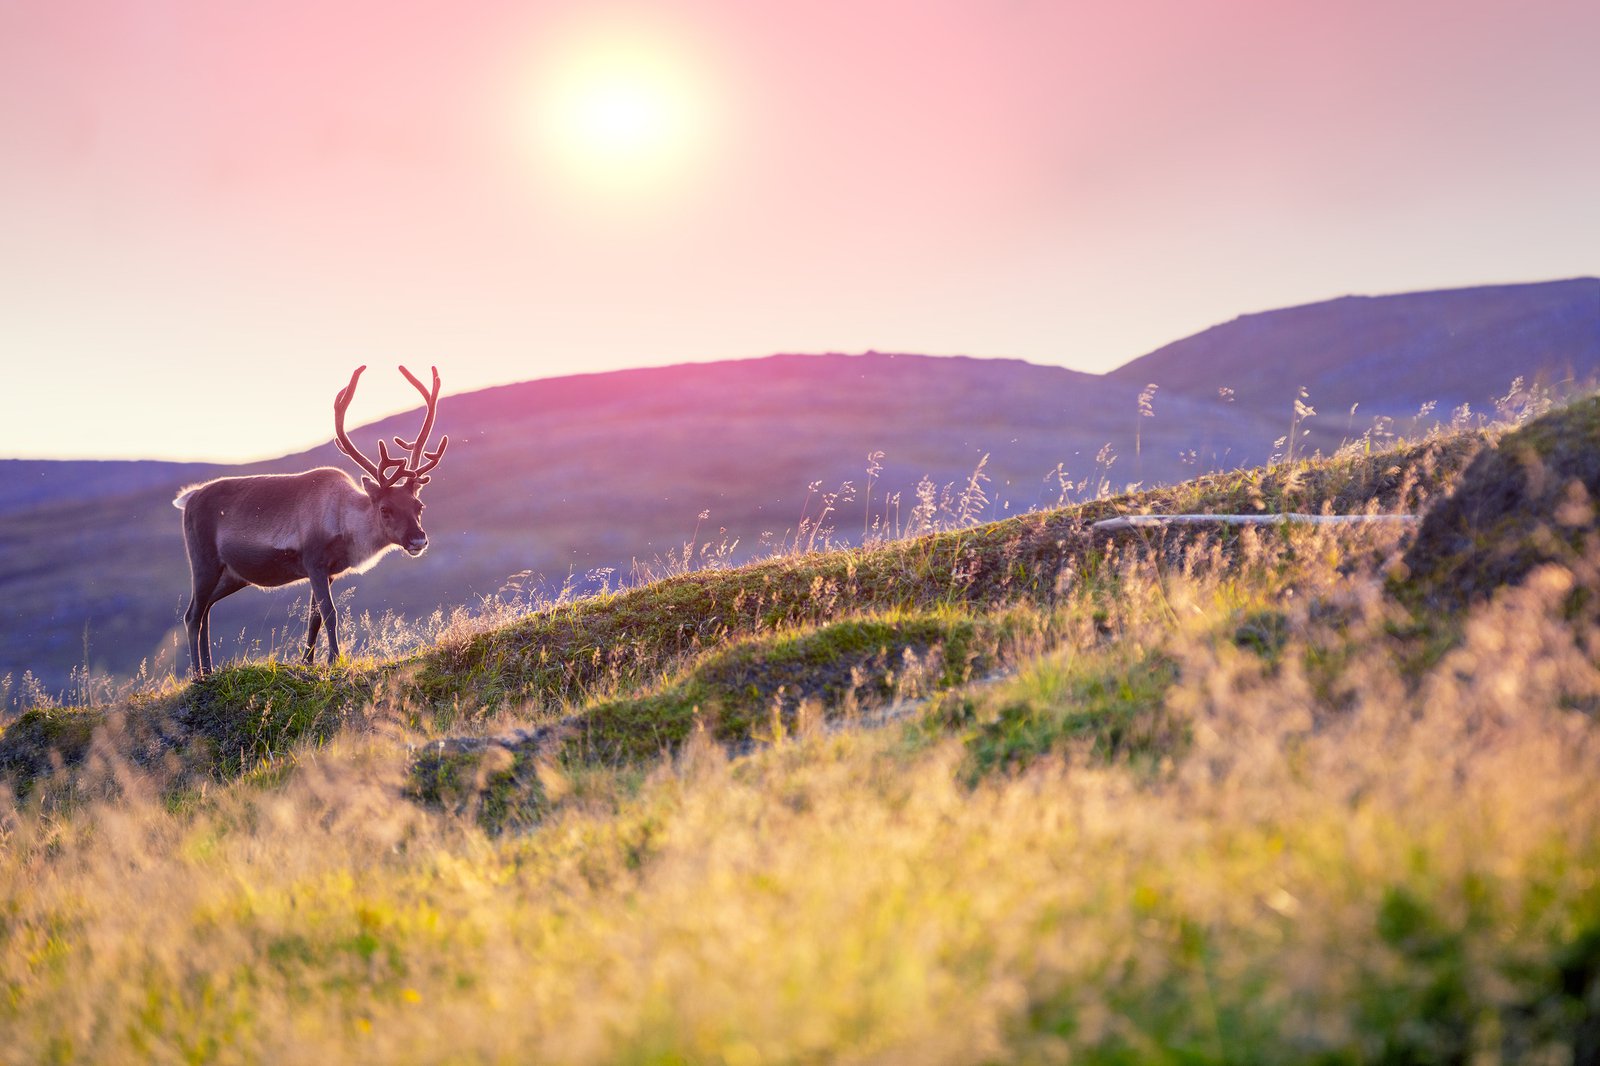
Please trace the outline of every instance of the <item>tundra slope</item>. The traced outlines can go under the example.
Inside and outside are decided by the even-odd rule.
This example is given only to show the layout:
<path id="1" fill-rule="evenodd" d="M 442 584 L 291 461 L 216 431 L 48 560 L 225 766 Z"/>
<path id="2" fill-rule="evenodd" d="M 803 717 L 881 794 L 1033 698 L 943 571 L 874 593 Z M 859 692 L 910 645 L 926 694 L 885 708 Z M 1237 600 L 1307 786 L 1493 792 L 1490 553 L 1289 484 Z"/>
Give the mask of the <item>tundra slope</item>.
<path id="1" fill-rule="evenodd" d="M 837 707 L 890 694 L 872 679 L 901 672 L 907 650 L 920 662 L 938 648 L 937 687 L 952 684 L 1003 660 L 1001 645 L 1016 645 L 1033 621 L 1004 619 L 1011 607 L 1050 610 L 1089 577 L 1113 569 L 1110 558 L 1160 545 L 1180 554 L 1192 538 L 1137 530 L 1097 537 L 1089 526 L 1121 513 L 1149 511 L 1269 512 L 1310 508 L 1411 510 L 1464 465 L 1483 443 L 1477 434 L 1457 434 L 1391 451 L 1204 478 L 1169 488 L 871 547 L 782 557 L 749 566 L 687 574 L 646 586 L 542 609 L 508 622 L 463 623 L 432 647 L 395 661 L 361 661 L 324 673 L 259 662 L 225 669 L 205 682 L 111 708 L 30 711 L 0 738 L 0 771 L 13 766 L 30 780 L 59 736 L 69 766 L 86 756 L 91 725 L 109 714 L 147 763 L 195 738 L 193 771 L 231 774 L 277 758 L 298 739 L 327 740 L 346 722 L 360 726 L 382 708 L 403 709 L 402 719 L 427 735 L 513 713 L 534 724 L 595 706 L 582 740 L 605 758 L 637 758 L 681 744 L 697 727 L 696 698 L 707 691 L 729 710 L 726 735 L 771 725 L 762 715 L 780 695 L 780 721 L 792 720 L 801 698 L 823 694 Z M 699 657 L 726 654 L 725 665 L 665 697 L 631 701 L 630 692 L 652 693 L 683 670 L 693 679 Z M 806 629 L 844 626 L 815 640 Z"/>

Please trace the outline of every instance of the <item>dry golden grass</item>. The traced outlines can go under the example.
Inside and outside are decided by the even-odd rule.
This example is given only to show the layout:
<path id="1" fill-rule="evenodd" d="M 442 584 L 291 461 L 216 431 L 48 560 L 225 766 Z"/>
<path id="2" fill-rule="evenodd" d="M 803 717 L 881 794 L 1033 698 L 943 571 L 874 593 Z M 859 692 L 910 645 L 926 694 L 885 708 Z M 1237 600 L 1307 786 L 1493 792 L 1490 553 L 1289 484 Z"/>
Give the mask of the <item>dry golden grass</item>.
<path id="1" fill-rule="evenodd" d="M 285 781 L 241 781 L 176 804 L 110 758 L 115 798 L 58 814 L 42 803 L 6 813 L 0 861 L 0 1060 L 11 1062 L 906 1062 L 1575 1061 L 1600 1052 L 1593 1020 L 1600 1005 L 1599 674 L 1566 610 L 1571 573 L 1553 566 L 1471 614 L 1457 647 L 1419 673 L 1374 565 L 1393 542 L 1312 531 L 1284 540 L 1243 535 L 1227 567 L 1213 544 L 1177 560 L 1126 557 L 1118 574 L 1073 585 L 1011 677 L 884 730 L 812 731 L 736 761 L 702 736 L 652 770 L 546 764 L 540 772 L 549 810 L 526 832 L 488 836 L 470 819 L 404 803 L 405 739 L 356 734 L 300 755 Z M 1012 743 L 1019 723 L 1045 734 L 1024 759 L 984 762 L 985 745 Z M 1153 655 L 1175 668 L 1177 684 L 1140 688 Z M 1115 714 L 1139 743 L 1108 744 L 1099 718 Z"/>

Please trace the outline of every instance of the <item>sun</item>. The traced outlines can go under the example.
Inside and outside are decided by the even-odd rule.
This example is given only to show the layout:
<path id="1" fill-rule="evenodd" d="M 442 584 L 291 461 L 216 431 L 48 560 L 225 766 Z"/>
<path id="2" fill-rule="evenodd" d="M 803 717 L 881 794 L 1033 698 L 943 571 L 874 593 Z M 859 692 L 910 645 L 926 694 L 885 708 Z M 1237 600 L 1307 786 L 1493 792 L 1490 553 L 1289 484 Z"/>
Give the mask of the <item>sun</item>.
<path id="1" fill-rule="evenodd" d="M 535 158 L 543 167 L 556 169 L 588 190 L 612 193 L 665 186 L 682 180 L 705 161 L 713 112 L 712 97 L 691 57 L 669 38 L 640 34 L 583 35 L 569 42 L 539 70 L 530 94 Z"/>
<path id="2" fill-rule="evenodd" d="M 685 147 L 693 112 L 681 85 L 659 71 L 621 63 L 613 67 L 599 67 L 583 72 L 553 104 L 559 140 L 576 159 L 605 169 L 653 164 Z"/>

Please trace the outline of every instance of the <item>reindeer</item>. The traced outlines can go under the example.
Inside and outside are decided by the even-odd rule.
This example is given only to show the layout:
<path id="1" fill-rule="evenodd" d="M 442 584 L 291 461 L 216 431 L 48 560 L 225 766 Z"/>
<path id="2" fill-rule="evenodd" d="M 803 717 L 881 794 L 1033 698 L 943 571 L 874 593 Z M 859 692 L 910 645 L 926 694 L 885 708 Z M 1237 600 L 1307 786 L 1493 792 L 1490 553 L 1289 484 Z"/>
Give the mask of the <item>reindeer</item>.
<path id="1" fill-rule="evenodd" d="M 403 366 L 398 369 L 427 401 L 424 422 L 414 442 L 393 438 L 403 454 L 390 458 L 386 442 L 379 440 L 377 464 L 362 454 L 345 434 L 344 417 L 365 366 L 360 366 L 334 400 L 335 439 L 340 450 L 366 472 L 359 485 L 341 469 L 326 466 L 295 474 L 224 477 L 183 489 L 172 503 L 183 512 L 183 527 L 192 580 L 192 597 L 185 614 L 192 675 L 198 678 L 212 672 L 208 615 L 214 603 L 249 585 L 270 588 L 308 581 L 313 592 L 303 662 L 312 663 L 319 629 L 326 626 L 330 664 L 340 655 L 330 581 L 345 572 L 363 572 L 396 546 L 415 558 L 427 548 L 427 536 L 419 523 L 423 505 L 417 496 L 445 452 L 449 437 L 441 436 L 437 450 L 426 450 L 436 413 L 441 378 L 433 367 L 431 392 Z"/>

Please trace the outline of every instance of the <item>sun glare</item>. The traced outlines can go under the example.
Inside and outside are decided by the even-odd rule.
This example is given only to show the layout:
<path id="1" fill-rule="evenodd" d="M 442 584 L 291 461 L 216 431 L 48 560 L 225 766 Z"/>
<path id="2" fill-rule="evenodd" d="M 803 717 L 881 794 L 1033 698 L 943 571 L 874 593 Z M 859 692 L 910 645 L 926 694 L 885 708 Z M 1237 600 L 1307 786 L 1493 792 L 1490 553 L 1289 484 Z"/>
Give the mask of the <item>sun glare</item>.
<path id="1" fill-rule="evenodd" d="M 545 169 L 557 168 L 592 193 L 661 188 L 682 179 L 704 161 L 711 109 L 709 95 L 689 58 L 669 40 L 636 35 L 573 40 L 538 73 L 532 93 L 536 161 Z"/>
<path id="2" fill-rule="evenodd" d="M 591 81 L 574 85 L 568 99 L 561 101 L 559 116 L 563 122 L 562 137 L 572 150 L 602 165 L 637 165 L 672 150 L 683 133 L 687 116 L 682 102 L 668 84 L 655 82 L 632 71 L 597 71 Z"/>

